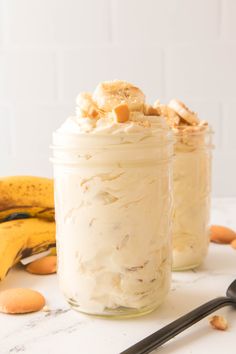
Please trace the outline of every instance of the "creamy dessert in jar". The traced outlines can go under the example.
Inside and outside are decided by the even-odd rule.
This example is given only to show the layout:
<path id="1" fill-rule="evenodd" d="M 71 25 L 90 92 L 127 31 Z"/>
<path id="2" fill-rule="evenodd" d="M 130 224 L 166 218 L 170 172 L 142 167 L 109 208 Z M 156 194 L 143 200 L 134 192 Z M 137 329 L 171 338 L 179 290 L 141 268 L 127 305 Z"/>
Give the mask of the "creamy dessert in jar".
<path id="1" fill-rule="evenodd" d="M 207 253 L 209 241 L 209 221 L 210 207 L 211 185 L 211 169 L 212 131 L 207 122 L 200 120 L 195 113 L 190 111 L 181 101 L 174 99 L 167 105 L 161 105 L 158 101 L 154 106 L 159 108 L 162 114 L 173 131 L 175 136 L 174 154 L 173 181 L 174 208 L 173 217 L 173 270 L 183 270 L 197 267 L 202 263 Z"/>
<path id="2" fill-rule="evenodd" d="M 173 135 L 164 119 L 160 117 L 160 110 L 146 104 L 144 95 L 140 89 L 124 81 L 100 82 L 93 94 L 83 93 L 78 96 L 76 116 L 70 117 L 64 123 L 53 135 L 53 157 L 55 188 L 55 203 L 57 234 L 58 262 L 58 274 L 61 288 L 72 307 L 84 313 L 109 316 L 134 316 L 152 311 L 163 301 L 169 289 L 171 270 L 171 236 Z"/>

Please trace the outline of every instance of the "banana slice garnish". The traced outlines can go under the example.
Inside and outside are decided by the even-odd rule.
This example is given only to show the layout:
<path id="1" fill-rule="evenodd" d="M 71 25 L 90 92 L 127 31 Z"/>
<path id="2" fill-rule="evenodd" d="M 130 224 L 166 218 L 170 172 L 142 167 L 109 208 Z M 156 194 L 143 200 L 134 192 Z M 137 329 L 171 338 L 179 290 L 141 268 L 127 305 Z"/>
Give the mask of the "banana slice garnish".
<path id="1" fill-rule="evenodd" d="M 99 114 L 99 111 L 97 106 L 95 102 L 93 101 L 92 96 L 90 93 L 86 92 L 82 92 L 77 96 L 76 103 L 77 105 L 76 112 L 78 116 L 83 117 L 97 118 Z"/>
<path id="2" fill-rule="evenodd" d="M 146 104 L 144 104 L 144 106 L 143 111 L 144 115 L 149 116 L 160 116 L 161 114 L 160 106 L 159 108 L 158 106 L 156 107 Z"/>
<path id="3" fill-rule="evenodd" d="M 182 102 L 176 99 L 173 99 L 169 102 L 168 107 L 175 111 L 178 115 L 188 123 L 191 125 L 195 125 L 199 124 L 200 121 L 195 113 L 189 110 L 189 108 Z"/>
<path id="4" fill-rule="evenodd" d="M 114 81 L 106 81 L 99 84 L 95 90 L 92 98 L 98 107 L 98 108 L 107 112 L 111 112 L 115 107 L 121 104 L 127 104 L 130 111 L 143 111 L 143 107 L 145 102 L 145 96 L 140 89 L 125 81 L 116 80 Z"/>
<path id="5" fill-rule="evenodd" d="M 169 126 L 174 127 L 179 125 L 180 123 L 181 117 L 171 108 L 166 105 L 162 104 L 161 105 L 159 100 L 158 100 L 154 103 L 154 107 L 157 109 L 159 109 L 161 117 L 162 116 L 164 116 Z"/>

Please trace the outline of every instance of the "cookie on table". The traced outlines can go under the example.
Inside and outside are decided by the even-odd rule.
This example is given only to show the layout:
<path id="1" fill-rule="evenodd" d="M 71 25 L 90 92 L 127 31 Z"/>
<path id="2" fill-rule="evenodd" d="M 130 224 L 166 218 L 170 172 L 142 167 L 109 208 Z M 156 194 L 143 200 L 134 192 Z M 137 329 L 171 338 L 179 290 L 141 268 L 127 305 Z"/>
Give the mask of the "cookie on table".
<path id="1" fill-rule="evenodd" d="M 39 311 L 44 307 L 45 303 L 45 299 L 43 295 L 36 291 L 31 289 L 25 288 L 12 288 L 0 292 L 0 312 L 11 314 L 21 314 Z"/>
<path id="2" fill-rule="evenodd" d="M 46 275 L 56 273 L 57 269 L 57 257 L 55 256 L 47 256 L 45 257 L 44 257 L 34 261 L 27 265 L 26 270 L 28 272 L 33 274 L 42 275 Z"/>

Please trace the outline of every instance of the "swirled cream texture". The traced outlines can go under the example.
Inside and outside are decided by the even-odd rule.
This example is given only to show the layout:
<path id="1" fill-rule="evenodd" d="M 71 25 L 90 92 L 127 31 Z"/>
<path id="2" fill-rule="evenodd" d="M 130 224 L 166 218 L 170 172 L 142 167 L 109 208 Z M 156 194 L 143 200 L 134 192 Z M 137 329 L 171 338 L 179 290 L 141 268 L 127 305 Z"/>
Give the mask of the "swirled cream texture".
<path id="1" fill-rule="evenodd" d="M 209 241 L 209 227 L 211 184 L 211 158 L 210 133 L 208 129 L 193 133 L 189 132 L 182 135 L 176 134 L 177 141 L 175 147 L 174 170 L 174 180 L 173 184 L 174 190 L 174 207 L 173 230 L 173 265 L 174 269 L 179 269 L 194 268 L 202 263 L 207 253 Z"/>
<path id="2" fill-rule="evenodd" d="M 174 147 L 173 189 L 174 201 L 173 224 L 173 269 L 178 270 L 194 268 L 202 263 L 207 253 L 209 241 L 209 221 L 210 207 L 211 185 L 211 137 L 212 133 L 207 123 L 198 119 L 195 113 L 191 112 L 183 103 L 177 100 L 172 100 L 169 105 L 164 107 L 164 115 L 175 134 L 176 141 Z"/>
<path id="3" fill-rule="evenodd" d="M 86 313 L 104 315 L 130 315 L 150 311 L 160 304 L 169 290 L 171 269 L 171 239 L 172 185 L 171 165 L 172 149 L 172 135 L 165 122 L 159 115 L 145 115 L 142 96 L 138 90 L 138 99 L 123 99 L 130 94 L 129 85 L 112 82 L 110 86 L 115 85 L 114 93 L 119 92 L 113 100 L 111 93 L 104 97 L 96 91 L 96 104 L 95 108 L 80 102 L 76 117 L 69 118 L 53 136 L 54 156 L 55 200 L 57 231 L 57 241 L 59 262 L 58 269 L 60 284 L 63 291 L 70 304 L 78 310 Z M 120 103 L 128 105 L 129 119 L 121 123 L 113 110 L 112 101 L 116 105 Z M 122 121 L 127 114 L 127 107 L 125 107 Z M 85 107 L 86 114 L 82 112 L 81 106 Z M 90 116 L 82 117 L 89 112 Z M 100 105 L 97 109 L 98 101 Z"/>

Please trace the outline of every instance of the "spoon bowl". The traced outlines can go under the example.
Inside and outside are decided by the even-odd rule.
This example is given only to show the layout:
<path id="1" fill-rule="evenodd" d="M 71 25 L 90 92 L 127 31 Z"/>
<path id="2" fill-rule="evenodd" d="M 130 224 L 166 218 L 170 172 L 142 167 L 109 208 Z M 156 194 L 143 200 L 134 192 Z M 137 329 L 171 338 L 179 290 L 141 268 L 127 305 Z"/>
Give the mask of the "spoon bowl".
<path id="1" fill-rule="evenodd" d="M 226 293 L 227 297 L 234 299 L 236 302 L 236 278 L 230 285 L 227 290 Z"/>

